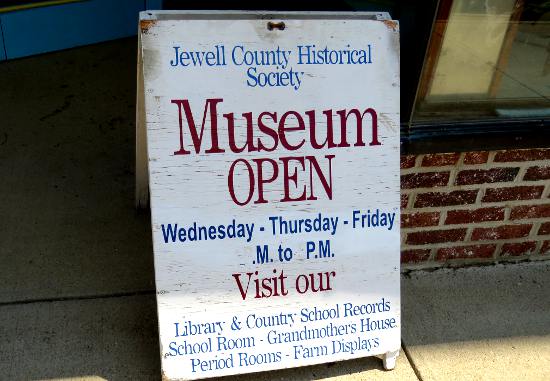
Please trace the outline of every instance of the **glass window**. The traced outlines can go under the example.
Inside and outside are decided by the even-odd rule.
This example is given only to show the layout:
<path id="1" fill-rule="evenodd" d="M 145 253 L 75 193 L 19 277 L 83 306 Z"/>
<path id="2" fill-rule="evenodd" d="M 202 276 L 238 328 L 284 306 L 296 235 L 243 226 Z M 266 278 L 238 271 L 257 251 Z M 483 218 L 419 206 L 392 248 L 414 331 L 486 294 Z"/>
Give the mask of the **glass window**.
<path id="1" fill-rule="evenodd" d="M 411 125 L 429 122 L 502 119 L 546 119 L 550 117 L 550 0 L 441 0 L 438 9 L 423 68 Z"/>

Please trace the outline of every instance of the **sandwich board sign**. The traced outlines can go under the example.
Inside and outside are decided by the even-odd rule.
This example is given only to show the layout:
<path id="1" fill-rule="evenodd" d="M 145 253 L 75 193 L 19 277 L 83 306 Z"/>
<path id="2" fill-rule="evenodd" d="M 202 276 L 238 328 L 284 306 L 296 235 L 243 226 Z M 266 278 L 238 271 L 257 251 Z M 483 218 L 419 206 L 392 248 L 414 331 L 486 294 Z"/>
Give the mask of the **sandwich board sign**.
<path id="1" fill-rule="evenodd" d="M 399 25 L 383 13 L 278 13 L 153 11 L 140 14 L 140 43 L 138 61 L 138 196 L 143 202 L 149 183 L 162 369 L 164 380 L 196 379 L 288 368 L 379 355 L 387 368 L 393 368 L 400 348 L 399 207 Z"/>

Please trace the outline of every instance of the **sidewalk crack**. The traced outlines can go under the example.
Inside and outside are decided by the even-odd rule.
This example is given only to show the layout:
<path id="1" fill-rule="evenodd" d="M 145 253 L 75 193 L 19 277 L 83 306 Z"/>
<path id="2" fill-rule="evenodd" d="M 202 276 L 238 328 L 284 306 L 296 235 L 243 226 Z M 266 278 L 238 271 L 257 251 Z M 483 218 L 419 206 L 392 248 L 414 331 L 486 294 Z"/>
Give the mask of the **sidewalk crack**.
<path id="1" fill-rule="evenodd" d="M 423 381 L 423 379 L 419 370 L 403 340 L 401 340 L 401 344 L 403 351 L 413 370 L 416 376 L 419 381 Z"/>

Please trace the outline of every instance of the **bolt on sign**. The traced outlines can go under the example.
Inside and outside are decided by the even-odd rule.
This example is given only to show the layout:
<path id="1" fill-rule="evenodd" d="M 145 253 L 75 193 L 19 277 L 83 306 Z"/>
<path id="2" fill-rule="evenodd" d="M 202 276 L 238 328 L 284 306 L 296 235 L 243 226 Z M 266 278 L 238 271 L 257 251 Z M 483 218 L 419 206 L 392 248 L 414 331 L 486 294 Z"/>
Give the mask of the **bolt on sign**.
<path id="1" fill-rule="evenodd" d="M 295 367 L 369 356 L 381 356 L 387 369 L 393 368 L 400 348 L 399 207 L 399 25 L 385 14 L 367 13 L 141 12 L 138 82 L 138 169 L 148 165 L 162 369 L 164 379 L 195 379 Z M 138 187 L 142 187 L 146 173 L 139 173 Z M 147 155 L 140 153 L 146 144 Z"/>

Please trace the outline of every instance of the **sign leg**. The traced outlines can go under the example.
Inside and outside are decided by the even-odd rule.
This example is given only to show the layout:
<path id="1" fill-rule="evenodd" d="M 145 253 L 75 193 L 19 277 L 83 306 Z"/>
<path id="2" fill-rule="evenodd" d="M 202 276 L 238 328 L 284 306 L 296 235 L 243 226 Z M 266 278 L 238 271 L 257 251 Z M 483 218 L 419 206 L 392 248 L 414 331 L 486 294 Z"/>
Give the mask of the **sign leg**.
<path id="1" fill-rule="evenodd" d="M 137 71 L 137 88 L 136 111 L 136 157 L 135 180 L 135 204 L 137 209 L 147 208 L 149 203 L 148 172 L 147 144 L 146 129 L 146 119 L 144 95 L 143 63 L 141 49 L 141 33 L 138 31 L 138 48 Z"/>
<path id="2" fill-rule="evenodd" d="M 383 359 L 383 366 L 385 370 L 393 370 L 395 367 L 397 358 L 399 355 L 399 350 L 394 351 L 386 352 L 383 356 L 382 361 Z"/>

